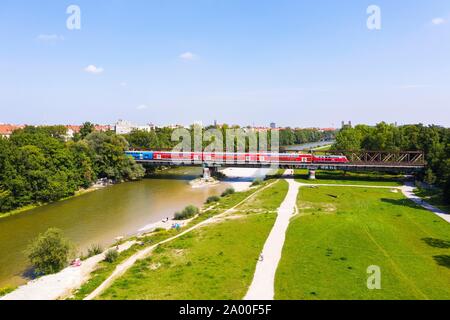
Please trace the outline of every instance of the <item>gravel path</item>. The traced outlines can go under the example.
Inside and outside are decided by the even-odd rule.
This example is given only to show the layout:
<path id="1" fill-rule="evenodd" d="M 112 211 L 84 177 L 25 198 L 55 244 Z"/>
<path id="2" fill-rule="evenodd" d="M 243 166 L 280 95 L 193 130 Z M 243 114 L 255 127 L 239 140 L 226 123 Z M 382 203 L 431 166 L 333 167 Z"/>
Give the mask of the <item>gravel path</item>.
<path id="1" fill-rule="evenodd" d="M 450 214 L 448 214 L 441 210 L 422 200 L 421 198 L 414 194 L 414 189 L 416 188 L 413 183 L 408 182 L 402 187 L 401 188 L 403 194 L 409 199 L 424 208 L 432 212 L 449 223 L 450 223 Z"/>
<path id="2" fill-rule="evenodd" d="M 278 217 L 267 239 L 262 252 L 261 257 L 257 264 L 256 269 L 252 283 L 244 299 L 245 300 L 273 300 L 274 296 L 274 292 L 275 274 L 280 260 L 285 239 L 285 235 L 291 218 L 296 211 L 296 203 L 300 184 L 292 179 L 287 179 L 289 185 L 289 189 L 285 199 L 278 210 Z M 283 175 L 288 176 L 293 172 L 291 170 L 287 170 Z"/>

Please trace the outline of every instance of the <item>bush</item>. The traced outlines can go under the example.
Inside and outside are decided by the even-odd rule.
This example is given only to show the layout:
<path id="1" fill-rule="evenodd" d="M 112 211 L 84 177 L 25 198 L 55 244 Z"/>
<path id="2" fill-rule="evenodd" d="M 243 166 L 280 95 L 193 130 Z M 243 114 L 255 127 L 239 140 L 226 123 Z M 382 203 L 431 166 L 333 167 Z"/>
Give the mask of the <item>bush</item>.
<path id="1" fill-rule="evenodd" d="M 118 251 L 115 249 L 111 249 L 106 252 L 104 261 L 109 262 L 107 263 L 112 263 L 116 261 L 119 255 Z"/>
<path id="2" fill-rule="evenodd" d="M 262 180 L 261 179 L 257 179 L 253 181 L 252 186 L 258 186 L 262 184 Z"/>
<path id="3" fill-rule="evenodd" d="M 220 197 L 216 196 L 210 196 L 206 201 L 207 204 L 209 204 L 220 201 Z"/>
<path id="4" fill-rule="evenodd" d="M 177 220 L 183 220 L 188 219 L 198 214 L 199 210 L 198 208 L 192 205 L 189 205 L 191 206 L 187 206 L 182 212 L 179 212 L 175 213 L 174 219 Z"/>
<path id="5" fill-rule="evenodd" d="M 88 250 L 88 254 L 87 256 L 88 258 L 102 253 L 103 252 L 103 248 L 98 244 L 92 244 Z"/>
<path id="6" fill-rule="evenodd" d="M 49 228 L 44 234 L 40 234 L 27 248 L 26 252 L 31 263 L 35 269 L 35 272 L 39 274 L 50 274 L 58 272 L 64 268 L 67 264 L 73 247 L 69 241 L 64 237 L 62 231 L 54 228 Z"/>
<path id="7" fill-rule="evenodd" d="M 224 197 L 229 196 L 227 195 L 231 195 L 235 193 L 235 189 L 233 188 L 229 188 L 227 189 L 223 192 L 221 196 Z"/>

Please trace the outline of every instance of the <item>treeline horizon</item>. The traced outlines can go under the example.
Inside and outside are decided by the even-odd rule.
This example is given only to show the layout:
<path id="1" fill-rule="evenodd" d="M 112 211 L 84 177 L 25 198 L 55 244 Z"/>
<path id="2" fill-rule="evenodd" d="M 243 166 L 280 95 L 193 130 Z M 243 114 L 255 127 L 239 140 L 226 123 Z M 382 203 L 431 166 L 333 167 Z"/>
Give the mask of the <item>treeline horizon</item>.
<path id="1" fill-rule="evenodd" d="M 386 151 L 423 151 L 425 154 L 425 159 L 427 163 L 426 170 L 419 178 L 429 184 L 438 186 L 442 188 L 445 202 L 450 203 L 450 128 L 434 125 L 426 126 L 422 124 L 397 126 L 397 125 L 381 122 L 375 126 L 361 125 L 356 125 L 355 127 L 347 126 L 340 130 L 336 137 L 336 142 L 332 148 L 336 150 L 348 150 L 357 151 L 361 150 Z"/>

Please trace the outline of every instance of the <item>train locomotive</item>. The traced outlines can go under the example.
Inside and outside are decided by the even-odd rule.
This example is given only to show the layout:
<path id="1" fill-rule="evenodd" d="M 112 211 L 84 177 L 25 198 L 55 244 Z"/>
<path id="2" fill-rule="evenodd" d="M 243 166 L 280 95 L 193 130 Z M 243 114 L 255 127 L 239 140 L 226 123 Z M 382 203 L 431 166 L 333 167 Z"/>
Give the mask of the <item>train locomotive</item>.
<path id="1" fill-rule="evenodd" d="M 346 156 L 334 155 L 319 155 L 295 153 L 243 153 L 203 152 L 180 152 L 158 151 L 127 151 L 126 154 L 138 161 L 166 162 L 173 161 L 177 161 L 183 163 L 193 163 L 197 162 L 214 163 L 228 163 L 232 162 L 241 163 L 281 163 L 330 164 L 347 163 L 349 162 Z"/>

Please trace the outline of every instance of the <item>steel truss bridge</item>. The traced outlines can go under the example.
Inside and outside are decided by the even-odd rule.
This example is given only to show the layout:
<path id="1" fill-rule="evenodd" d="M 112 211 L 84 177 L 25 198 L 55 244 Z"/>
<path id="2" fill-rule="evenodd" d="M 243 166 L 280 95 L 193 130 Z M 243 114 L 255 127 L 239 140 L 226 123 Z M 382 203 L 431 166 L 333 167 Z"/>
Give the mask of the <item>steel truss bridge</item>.
<path id="1" fill-rule="evenodd" d="M 139 163 L 150 166 L 194 166 L 214 169 L 224 167 L 241 167 L 264 168 L 298 169 L 321 170 L 365 171 L 374 171 L 409 174 L 422 171 L 426 165 L 424 153 L 420 151 L 397 151 L 393 152 L 385 151 L 345 151 L 341 150 L 315 151 L 311 150 L 307 153 L 318 155 L 339 155 L 346 156 L 349 161 L 348 163 L 314 163 L 286 162 L 270 163 L 262 161 L 224 161 L 174 160 L 167 159 L 141 160 L 135 160 Z"/>

